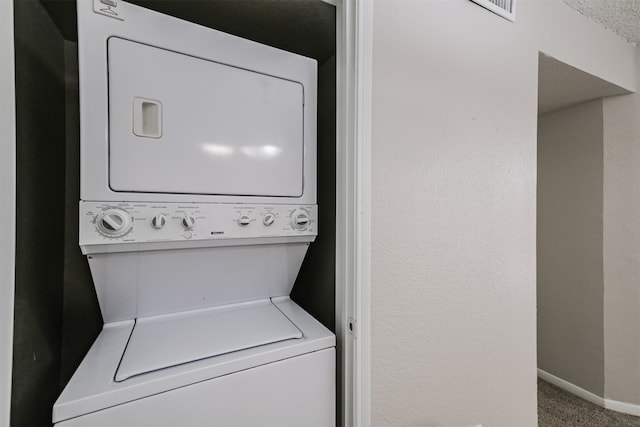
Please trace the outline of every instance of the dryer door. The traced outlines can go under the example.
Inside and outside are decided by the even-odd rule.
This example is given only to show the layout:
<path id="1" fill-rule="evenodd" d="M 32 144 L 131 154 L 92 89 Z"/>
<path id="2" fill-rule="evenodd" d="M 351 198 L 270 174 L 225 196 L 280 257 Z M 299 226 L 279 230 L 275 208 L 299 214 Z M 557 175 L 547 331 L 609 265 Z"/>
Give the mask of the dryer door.
<path id="1" fill-rule="evenodd" d="M 303 192 L 303 127 L 304 89 L 300 83 L 111 36 L 108 42 L 109 96 L 109 185 L 113 191 L 131 192 L 300 197 Z"/>

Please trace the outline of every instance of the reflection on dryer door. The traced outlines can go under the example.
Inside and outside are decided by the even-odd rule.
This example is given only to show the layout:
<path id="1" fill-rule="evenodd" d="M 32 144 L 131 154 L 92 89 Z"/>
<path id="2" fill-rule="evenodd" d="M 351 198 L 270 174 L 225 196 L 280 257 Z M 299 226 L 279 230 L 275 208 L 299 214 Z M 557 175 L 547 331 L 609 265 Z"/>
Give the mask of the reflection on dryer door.
<path id="1" fill-rule="evenodd" d="M 298 197 L 303 193 L 303 86 L 299 83 L 118 38 L 112 37 L 108 40 L 109 82 L 109 186 L 115 191 Z"/>

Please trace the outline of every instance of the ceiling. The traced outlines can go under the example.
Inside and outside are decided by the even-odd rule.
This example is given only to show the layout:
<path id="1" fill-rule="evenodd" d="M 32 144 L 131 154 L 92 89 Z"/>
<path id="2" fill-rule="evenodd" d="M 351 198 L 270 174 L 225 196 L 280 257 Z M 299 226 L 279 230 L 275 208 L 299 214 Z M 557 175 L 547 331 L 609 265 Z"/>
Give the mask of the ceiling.
<path id="1" fill-rule="evenodd" d="M 640 0 L 562 0 L 569 6 L 602 25 L 606 28 L 616 33 L 634 45 L 640 44 Z"/>

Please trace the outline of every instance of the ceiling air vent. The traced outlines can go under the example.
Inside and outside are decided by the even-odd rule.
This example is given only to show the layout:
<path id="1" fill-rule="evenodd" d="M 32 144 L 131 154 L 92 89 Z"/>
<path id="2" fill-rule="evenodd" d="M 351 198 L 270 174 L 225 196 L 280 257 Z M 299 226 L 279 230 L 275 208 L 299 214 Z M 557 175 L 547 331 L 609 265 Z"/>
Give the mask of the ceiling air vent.
<path id="1" fill-rule="evenodd" d="M 515 23 L 515 0 L 470 0 L 497 14 Z"/>

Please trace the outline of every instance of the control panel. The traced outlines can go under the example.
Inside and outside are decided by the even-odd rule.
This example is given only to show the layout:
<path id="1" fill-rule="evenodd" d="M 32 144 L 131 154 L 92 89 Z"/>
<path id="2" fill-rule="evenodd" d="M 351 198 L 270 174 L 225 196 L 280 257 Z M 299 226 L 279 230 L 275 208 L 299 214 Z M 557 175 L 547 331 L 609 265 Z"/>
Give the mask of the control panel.
<path id="1" fill-rule="evenodd" d="M 80 245 L 100 245 L 114 243 L 132 243 L 232 239 L 275 237 L 317 236 L 317 205 L 261 205 L 144 203 L 80 202 Z"/>

